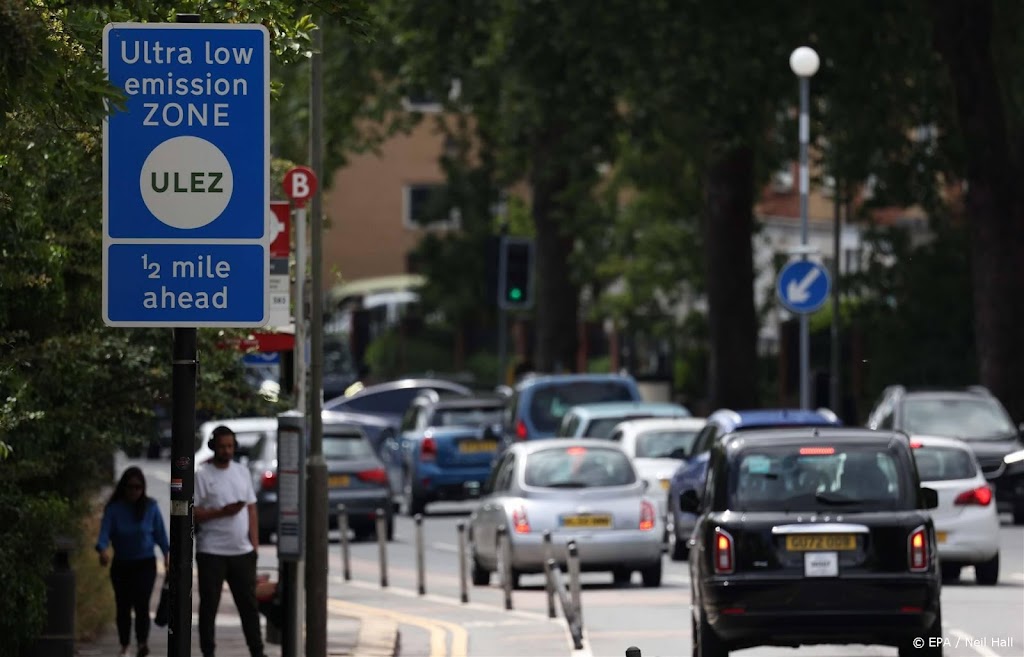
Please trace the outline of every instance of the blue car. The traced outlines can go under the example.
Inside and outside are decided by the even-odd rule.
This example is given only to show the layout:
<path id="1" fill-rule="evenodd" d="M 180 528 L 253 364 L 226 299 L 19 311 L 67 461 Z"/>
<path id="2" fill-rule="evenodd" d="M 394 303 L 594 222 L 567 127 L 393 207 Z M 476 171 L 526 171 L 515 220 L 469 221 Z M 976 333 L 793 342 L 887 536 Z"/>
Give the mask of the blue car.
<path id="1" fill-rule="evenodd" d="M 669 538 L 669 549 L 673 560 L 680 561 L 686 560 L 688 552 L 688 542 L 696 523 L 697 515 L 681 510 L 679 499 L 682 492 L 688 489 L 704 491 L 711 449 L 724 435 L 755 429 L 803 427 L 830 427 L 841 426 L 841 422 L 831 410 L 825 408 L 814 410 L 786 409 L 772 409 L 737 411 L 722 408 L 710 415 L 704 428 L 695 439 L 690 455 L 674 474 L 669 485 L 667 505 L 671 511 L 673 528 Z"/>
<path id="2" fill-rule="evenodd" d="M 440 500 L 461 500 L 476 498 L 490 473 L 491 464 L 498 451 L 501 414 L 504 408 L 504 399 L 496 397 L 441 396 L 432 390 L 413 400 L 404 416 L 398 432 L 385 439 L 382 451 L 392 489 L 399 493 L 406 513 L 411 516 L 424 513 L 427 503 Z"/>

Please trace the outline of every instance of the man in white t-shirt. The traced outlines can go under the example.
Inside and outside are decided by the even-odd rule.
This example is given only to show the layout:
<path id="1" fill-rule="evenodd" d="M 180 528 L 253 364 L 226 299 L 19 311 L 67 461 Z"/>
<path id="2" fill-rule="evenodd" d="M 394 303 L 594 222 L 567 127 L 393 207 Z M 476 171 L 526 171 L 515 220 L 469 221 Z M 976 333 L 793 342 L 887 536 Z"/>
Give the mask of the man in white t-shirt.
<path id="1" fill-rule="evenodd" d="M 209 445 L 215 456 L 197 471 L 195 479 L 194 515 L 197 526 L 196 539 L 196 556 L 200 602 L 199 609 L 199 638 L 203 657 L 214 657 L 215 643 L 215 622 L 224 582 L 228 582 L 240 619 L 251 657 L 264 657 L 258 606 L 255 593 L 258 540 L 258 521 L 255 495 L 250 474 L 245 467 L 233 460 L 238 441 L 232 430 L 225 426 L 219 426 L 213 430 Z"/>

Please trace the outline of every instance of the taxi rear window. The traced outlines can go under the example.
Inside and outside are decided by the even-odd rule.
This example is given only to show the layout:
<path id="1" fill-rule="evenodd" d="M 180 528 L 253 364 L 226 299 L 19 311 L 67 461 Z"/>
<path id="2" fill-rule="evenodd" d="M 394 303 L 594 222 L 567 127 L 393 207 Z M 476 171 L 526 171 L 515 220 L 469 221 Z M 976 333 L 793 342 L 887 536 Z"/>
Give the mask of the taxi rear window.
<path id="1" fill-rule="evenodd" d="M 858 511 L 874 509 L 908 509 L 914 507 L 899 460 L 885 446 L 825 445 L 810 444 L 805 446 L 754 447 L 745 451 L 734 461 L 729 486 L 729 509 L 742 511 Z"/>
<path id="2" fill-rule="evenodd" d="M 921 446 L 913 450 L 914 455 L 921 481 L 942 481 L 966 479 L 973 479 L 978 472 L 971 454 L 961 448 Z"/>
<path id="3" fill-rule="evenodd" d="M 525 482 L 527 486 L 547 488 L 585 488 L 628 485 L 636 481 L 635 474 L 627 456 L 618 450 L 576 447 L 546 449 L 532 453 L 527 458 L 525 468 Z"/>

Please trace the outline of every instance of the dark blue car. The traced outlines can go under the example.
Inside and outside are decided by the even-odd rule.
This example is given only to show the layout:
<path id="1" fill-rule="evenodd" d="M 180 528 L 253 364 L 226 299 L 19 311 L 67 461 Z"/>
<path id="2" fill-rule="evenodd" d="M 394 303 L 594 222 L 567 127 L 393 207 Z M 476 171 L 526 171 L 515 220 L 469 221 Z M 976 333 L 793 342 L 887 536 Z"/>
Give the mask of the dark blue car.
<path id="1" fill-rule="evenodd" d="M 668 498 L 668 507 L 671 511 L 673 529 L 670 533 L 670 550 L 672 559 L 678 561 L 687 559 L 688 549 L 687 543 L 695 526 L 697 515 L 680 510 L 679 497 L 681 492 L 688 489 L 703 491 L 711 449 L 725 435 L 737 432 L 756 429 L 796 427 L 830 427 L 842 426 L 836 415 L 829 409 L 808 410 L 792 409 L 771 409 L 736 411 L 722 408 L 710 415 L 704 428 L 695 439 L 690 455 L 674 474 L 669 485 Z"/>

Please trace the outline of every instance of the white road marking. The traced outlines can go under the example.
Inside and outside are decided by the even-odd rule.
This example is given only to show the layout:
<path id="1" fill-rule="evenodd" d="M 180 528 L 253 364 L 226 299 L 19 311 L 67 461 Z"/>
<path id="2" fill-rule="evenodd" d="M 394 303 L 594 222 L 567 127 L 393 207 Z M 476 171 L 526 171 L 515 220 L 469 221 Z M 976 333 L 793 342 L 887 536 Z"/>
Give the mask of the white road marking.
<path id="1" fill-rule="evenodd" d="M 961 630 L 954 628 L 950 628 L 950 634 L 958 638 L 958 644 L 963 643 L 967 647 L 973 650 L 982 657 L 1000 657 L 1000 655 L 984 645 L 984 641 L 977 639 L 971 635 Z"/>
<path id="2" fill-rule="evenodd" d="M 435 550 L 453 553 L 458 553 L 458 546 L 454 544 L 442 543 L 436 542 L 430 544 L 430 548 Z"/>

